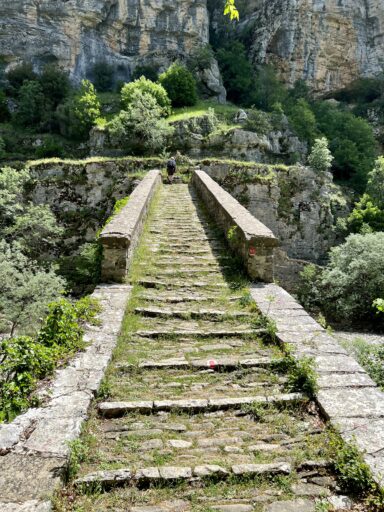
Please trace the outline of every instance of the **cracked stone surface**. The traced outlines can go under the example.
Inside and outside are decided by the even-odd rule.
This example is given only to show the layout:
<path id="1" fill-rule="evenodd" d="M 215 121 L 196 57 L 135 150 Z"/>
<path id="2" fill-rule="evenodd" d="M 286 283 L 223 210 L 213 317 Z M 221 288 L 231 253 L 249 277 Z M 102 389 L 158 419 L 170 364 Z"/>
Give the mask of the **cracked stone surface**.
<path id="1" fill-rule="evenodd" d="M 287 388 L 288 377 L 278 368 L 283 355 L 278 347 L 264 344 L 265 330 L 255 328 L 252 321 L 257 312 L 242 303 L 243 285 L 234 286 L 232 280 L 239 279 L 238 272 L 233 275 L 230 254 L 216 227 L 209 222 L 194 192 L 186 184 L 161 188 L 157 205 L 151 213 L 132 276 L 134 303 L 108 371 L 109 396 L 95 406 L 86 432 L 92 436 L 92 456 L 81 465 L 77 482 L 105 482 L 105 492 L 98 496 L 89 493 L 87 499 L 97 511 L 112 509 L 139 512 L 195 511 L 250 512 L 293 510 L 311 512 L 319 496 L 335 495 L 335 480 L 325 452 L 327 437 L 322 420 L 304 395 Z M 294 343 L 298 334 L 304 333 L 312 339 L 315 324 L 288 295 L 276 300 L 287 316 L 293 313 L 284 333 Z M 343 351 L 336 352 L 319 330 L 323 348 L 322 357 L 347 357 Z M 291 475 L 295 486 L 286 497 L 276 482 Z M 83 497 L 78 495 L 74 504 L 81 509 Z M 355 385 L 363 385 L 361 378 Z"/>

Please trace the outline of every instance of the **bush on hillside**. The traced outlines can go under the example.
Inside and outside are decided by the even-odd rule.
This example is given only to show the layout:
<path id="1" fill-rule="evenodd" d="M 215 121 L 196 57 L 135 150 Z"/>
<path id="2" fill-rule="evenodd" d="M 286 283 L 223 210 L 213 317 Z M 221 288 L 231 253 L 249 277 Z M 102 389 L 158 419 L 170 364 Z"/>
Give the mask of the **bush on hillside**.
<path id="1" fill-rule="evenodd" d="M 291 126 L 299 138 L 299 139 L 307 142 L 312 145 L 314 142 L 317 135 L 318 135 L 316 118 L 309 104 L 305 99 L 302 98 L 297 100 L 289 110 L 288 113 L 288 118 Z"/>
<path id="2" fill-rule="evenodd" d="M 349 236 L 343 245 L 331 249 L 329 263 L 324 269 L 313 270 L 313 266 L 302 274 L 303 284 L 300 294 L 300 299 L 304 305 L 317 305 L 333 320 L 349 323 L 363 321 L 381 322 L 380 318 L 376 313 L 372 302 L 383 294 L 384 286 L 384 232 L 379 232 L 363 235 L 357 234 Z"/>
<path id="3" fill-rule="evenodd" d="M 0 139 L 0 159 L 5 157 L 6 155 L 6 145 L 4 140 L 1 136 Z"/>
<path id="4" fill-rule="evenodd" d="M 15 120 L 20 126 L 38 128 L 45 112 L 46 99 L 44 95 L 42 87 L 38 81 L 25 81 L 19 91 L 18 109 L 15 116 Z"/>
<path id="5" fill-rule="evenodd" d="M 6 95 L 4 91 L 0 89 L 0 123 L 3 123 L 8 121 L 10 117 L 10 113 L 8 108 L 7 99 Z"/>
<path id="6" fill-rule="evenodd" d="M 38 80 L 41 86 L 44 95 L 51 108 L 54 109 L 70 94 L 70 83 L 68 73 L 55 64 L 47 64 L 44 68 Z"/>
<path id="7" fill-rule="evenodd" d="M 258 66 L 252 86 L 252 92 L 250 98 L 251 103 L 261 110 L 272 111 L 276 103 L 285 104 L 287 99 L 288 92 L 285 86 L 278 76 L 276 70 L 270 65 L 263 65 Z"/>
<path id="8" fill-rule="evenodd" d="M 212 48 L 209 44 L 198 46 L 190 53 L 187 63 L 187 66 L 190 71 L 194 73 L 205 70 L 210 68 L 214 60 L 214 52 Z"/>
<path id="9" fill-rule="evenodd" d="M 19 90 L 25 81 L 35 81 L 37 78 L 37 76 L 33 69 L 32 63 L 23 63 L 11 69 L 6 73 L 6 77 L 8 81 L 9 85 L 9 90 L 11 94 L 17 94 Z"/>
<path id="10" fill-rule="evenodd" d="M 133 82 L 128 83 L 124 85 L 121 91 L 121 102 L 124 110 L 127 110 L 132 103 L 137 98 L 136 94 L 138 91 L 144 94 L 152 96 L 161 109 L 161 115 L 166 116 L 170 114 L 171 110 L 171 102 L 166 90 L 162 85 L 151 81 L 143 76 Z"/>
<path id="11" fill-rule="evenodd" d="M 368 177 L 366 192 L 370 197 L 375 205 L 376 206 L 384 211 L 384 156 L 379 156 L 375 162 L 373 170 L 369 172 Z"/>
<path id="12" fill-rule="evenodd" d="M 159 78 L 159 81 L 166 91 L 174 107 L 192 106 L 196 104 L 197 100 L 197 87 L 195 79 L 190 71 L 184 66 L 176 62 L 169 67 L 168 70 L 161 74 Z"/>
<path id="13" fill-rule="evenodd" d="M 132 76 L 132 80 L 135 81 L 141 78 L 142 76 L 149 80 L 153 82 L 157 82 L 158 78 L 158 72 L 157 67 L 150 65 L 138 65 L 134 70 Z"/>
<path id="14" fill-rule="evenodd" d="M 115 69 L 114 66 L 105 61 L 101 61 L 94 64 L 92 71 L 93 83 L 95 87 L 98 92 L 105 92 L 113 90 Z"/>
<path id="15" fill-rule="evenodd" d="M 163 149 L 166 144 L 167 138 L 174 131 L 162 117 L 163 111 L 154 97 L 150 94 L 136 89 L 132 94 L 130 101 L 125 110 L 121 111 L 109 124 L 109 131 L 112 143 L 123 147 L 130 151 L 137 153 L 151 153 Z"/>
<path id="16" fill-rule="evenodd" d="M 253 88 L 253 68 L 247 57 L 244 45 L 237 41 L 233 41 L 228 44 L 217 51 L 216 55 L 221 73 L 224 85 L 227 91 L 227 96 L 229 100 L 235 103 L 249 105 L 250 103 L 250 98 Z"/>
<path id="17" fill-rule="evenodd" d="M 256 109 L 252 109 L 247 112 L 248 117 L 243 126 L 244 130 L 252 131 L 262 135 L 266 134 L 272 130 L 272 125 L 270 121 L 270 116 L 265 112 Z"/>
<path id="18" fill-rule="evenodd" d="M 328 147 L 328 141 L 324 136 L 323 138 L 317 139 L 315 141 L 310 154 L 308 158 L 308 163 L 315 171 L 322 172 L 328 171 L 332 165 L 333 157 Z"/>

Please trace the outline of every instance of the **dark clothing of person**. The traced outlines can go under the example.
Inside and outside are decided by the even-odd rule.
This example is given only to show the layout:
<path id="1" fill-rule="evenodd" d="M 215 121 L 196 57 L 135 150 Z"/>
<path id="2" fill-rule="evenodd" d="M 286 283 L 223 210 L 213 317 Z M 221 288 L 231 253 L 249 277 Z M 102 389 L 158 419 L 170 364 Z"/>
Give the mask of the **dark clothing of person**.
<path id="1" fill-rule="evenodd" d="M 176 163 L 175 159 L 172 158 L 167 161 L 167 171 L 168 175 L 172 175 L 171 176 L 176 173 Z"/>

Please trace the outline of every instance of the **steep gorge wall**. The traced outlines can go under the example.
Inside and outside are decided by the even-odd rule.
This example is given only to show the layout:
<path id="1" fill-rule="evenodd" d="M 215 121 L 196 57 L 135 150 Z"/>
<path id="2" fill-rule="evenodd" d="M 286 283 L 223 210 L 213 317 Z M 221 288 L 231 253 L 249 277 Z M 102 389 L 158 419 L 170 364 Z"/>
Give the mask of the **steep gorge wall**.
<path id="1" fill-rule="evenodd" d="M 304 79 L 318 92 L 324 92 L 341 88 L 360 76 L 371 76 L 381 72 L 384 62 L 384 4 L 382 0 L 238 0 L 241 19 L 236 29 L 248 46 L 251 59 L 255 65 L 267 62 L 275 64 L 279 69 L 287 83 L 293 84 L 297 79 Z M 216 37 L 224 31 L 234 30 L 234 26 L 230 27 L 222 15 L 222 2 L 218 0 L 210 0 L 212 15 L 212 30 Z"/>
<path id="2" fill-rule="evenodd" d="M 152 63 L 165 66 L 174 59 L 189 53 L 193 47 L 208 42 L 208 16 L 205 0 L 6 0 L 0 0 L 0 55 L 7 63 L 22 60 L 30 60 L 38 67 L 48 62 L 55 61 L 70 71 L 74 78 L 84 77 L 95 62 L 106 60 L 117 67 L 117 79 L 128 80 L 132 70 L 137 64 Z"/>

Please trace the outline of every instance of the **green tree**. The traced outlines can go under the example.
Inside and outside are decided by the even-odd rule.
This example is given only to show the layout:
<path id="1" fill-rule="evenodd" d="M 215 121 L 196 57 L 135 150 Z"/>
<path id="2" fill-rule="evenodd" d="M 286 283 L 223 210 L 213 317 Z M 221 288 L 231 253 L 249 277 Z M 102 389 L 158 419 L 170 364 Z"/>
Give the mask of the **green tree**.
<path id="1" fill-rule="evenodd" d="M 328 147 L 328 141 L 324 136 L 323 138 L 317 139 L 315 141 L 310 154 L 308 158 L 308 162 L 311 167 L 315 170 L 319 172 L 323 172 L 327 171 L 331 168 L 333 157 Z"/>
<path id="2" fill-rule="evenodd" d="M 345 222 L 345 230 L 350 233 L 361 233 L 361 234 L 378 231 L 384 231 L 384 210 L 375 205 L 371 198 L 368 194 L 364 194 L 361 198 L 355 205 L 353 210 Z"/>
<path id="3" fill-rule="evenodd" d="M 68 73 L 61 68 L 56 64 L 47 64 L 44 68 L 39 78 L 39 82 L 41 86 L 44 95 L 51 108 L 54 109 L 69 95 L 71 88 Z"/>
<path id="4" fill-rule="evenodd" d="M 258 67 L 252 87 L 252 93 L 250 99 L 255 106 L 263 110 L 272 111 L 276 103 L 285 104 L 288 92 L 286 88 L 278 76 L 275 68 L 270 65 L 263 65 Z"/>
<path id="5" fill-rule="evenodd" d="M 309 104 L 305 99 L 302 98 L 297 100 L 293 107 L 289 111 L 288 117 L 291 126 L 299 138 L 313 144 L 317 134 L 318 135 L 316 118 Z"/>
<path id="6" fill-rule="evenodd" d="M 379 156 L 375 162 L 374 168 L 368 175 L 368 179 L 366 191 L 374 203 L 379 209 L 384 210 L 384 156 Z"/>
<path id="7" fill-rule="evenodd" d="M 210 68 L 213 62 L 214 58 L 214 52 L 212 48 L 209 44 L 198 46 L 190 53 L 187 64 L 189 70 L 193 73 L 200 72 Z"/>
<path id="8" fill-rule="evenodd" d="M 7 102 L 7 98 L 3 90 L 0 89 L 0 123 L 6 122 L 10 119 L 10 115 Z"/>
<path id="9" fill-rule="evenodd" d="M 190 106 L 196 104 L 197 100 L 197 86 L 196 81 L 193 75 L 186 67 L 176 61 L 163 73 L 159 76 L 159 81 L 166 91 L 174 107 Z"/>
<path id="10" fill-rule="evenodd" d="M 219 49 L 216 54 L 224 85 L 227 91 L 228 99 L 235 103 L 246 104 L 250 105 L 250 98 L 254 83 L 253 78 L 253 68 L 247 57 L 244 45 L 238 41 L 234 41 Z"/>
<path id="11" fill-rule="evenodd" d="M 65 286 L 65 281 L 52 270 L 41 270 L 38 265 L 26 257 L 18 244 L 7 244 L 3 239 L 0 243 L 0 281 L 2 285 L 2 291 L 0 295 L 0 318 L 3 330 L 10 332 L 11 336 L 16 332 L 21 333 L 35 333 L 41 319 L 47 312 L 47 305 L 63 293 Z"/>
<path id="12" fill-rule="evenodd" d="M 131 151 L 143 153 L 152 152 L 164 148 L 168 137 L 172 134 L 173 130 L 165 120 L 161 118 L 162 114 L 162 110 L 153 96 L 147 93 L 136 90 L 132 95 L 131 100 L 125 111 L 121 111 L 109 124 L 109 130 L 112 141 L 116 144 L 121 145 Z"/>
<path id="13" fill-rule="evenodd" d="M 5 143 L 3 138 L 1 136 L 0 139 L 0 159 L 5 157 L 6 155 Z"/>
<path id="14" fill-rule="evenodd" d="M 124 110 L 127 110 L 130 104 L 135 100 L 137 90 L 144 94 L 150 94 L 161 108 L 161 114 L 165 116 L 169 115 L 171 111 L 171 102 L 168 96 L 167 92 L 161 84 L 155 83 L 143 76 L 133 82 L 128 83 L 124 85 L 121 91 L 121 102 Z"/>
<path id="15" fill-rule="evenodd" d="M 105 92 L 113 90 L 115 69 L 114 66 L 105 61 L 95 63 L 93 67 L 92 73 L 93 77 L 93 82 L 98 92 Z"/>
<path id="16" fill-rule="evenodd" d="M 23 196 L 24 188 L 29 178 L 29 174 L 27 170 L 23 169 L 19 171 L 9 167 L 0 168 L 0 235 L 4 228 L 12 223 L 17 215 L 23 212 Z"/>
<path id="17" fill-rule="evenodd" d="M 65 102 L 59 105 L 56 111 L 56 116 L 59 123 L 61 133 L 65 136 L 78 140 L 85 140 L 88 138 L 90 129 L 94 126 L 101 113 L 101 109 L 100 102 L 98 98 L 93 84 L 87 80 L 83 80 L 80 88 L 74 98 L 69 99 Z"/>
<path id="18" fill-rule="evenodd" d="M 158 78 L 158 74 L 157 67 L 150 65 L 138 65 L 134 70 L 132 76 L 132 80 L 135 81 L 143 76 L 144 77 L 152 82 L 157 82 Z"/>
<path id="19" fill-rule="evenodd" d="M 16 122 L 22 126 L 28 127 L 38 127 L 43 117 L 45 111 L 46 101 L 41 84 L 36 81 L 25 81 L 19 90 L 18 107 L 15 117 Z"/>
<path id="20" fill-rule="evenodd" d="M 25 81 L 35 81 L 37 78 L 37 76 L 33 69 L 32 63 L 23 63 L 11 69 L 7 72 L 6 77 L 9 83 L 9 89 L 12 94 L 16 94 L 19 90 Z"/>

